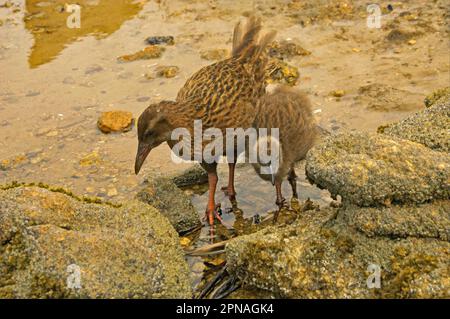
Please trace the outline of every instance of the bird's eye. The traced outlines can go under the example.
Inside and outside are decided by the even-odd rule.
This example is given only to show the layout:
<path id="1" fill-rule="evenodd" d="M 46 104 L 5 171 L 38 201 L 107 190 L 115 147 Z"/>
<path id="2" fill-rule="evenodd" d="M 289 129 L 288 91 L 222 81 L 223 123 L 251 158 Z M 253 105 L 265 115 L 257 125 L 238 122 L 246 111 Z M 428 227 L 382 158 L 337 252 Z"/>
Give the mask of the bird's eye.
<path id="1" fill-rule="evenodd" d="M 153 135 L 153 131 L 152 130 L 148 130 L 145 134 L 145 135 L 147 138 L 152 136 Z"/>

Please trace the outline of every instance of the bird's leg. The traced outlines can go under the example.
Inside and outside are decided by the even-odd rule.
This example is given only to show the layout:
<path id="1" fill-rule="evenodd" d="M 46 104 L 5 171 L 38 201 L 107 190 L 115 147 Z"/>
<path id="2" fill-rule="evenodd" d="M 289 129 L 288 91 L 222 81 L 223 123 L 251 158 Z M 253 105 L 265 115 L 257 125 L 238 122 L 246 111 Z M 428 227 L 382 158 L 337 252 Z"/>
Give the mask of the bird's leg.
<path id="1" fill-rule="evenodd" d="M 216 169 L 212 171 L 208 172 L 209 195 L 208 206 L 207 204 L 206 212 L 206 216 L 208 221 L 211 227 L 214 223 L 214 215 L 220 221 L 222 221 L 221 217 L 216 213 L 215 196 L 216 187 L 218 180 Z"/>
<path id="2" fill-rule="evenodd" d="M 234 186 L 234 175 L 236 163 L 230 163 L 228 164 L 229 170 L 228 181 L 228 185 L 227 187 L 223 187 L 222 189 L 225 193 L 225 195 L 229 197 L 230 201 L 233 202 L 236 200 L 236 192 Z"/>
<path id="3" fill-rule="evenodd" d="M 296 184 L 297 176 L 293 167 L 289 170 L 288 175 L 288 180 L 290 185 L 291 185 L 293 196 L 294 198 L 298 199 L 297 186 Z"/>
<path id="4" fill-rule="evenodd" d="M 283 198 L 281 191 L 281 186 L 282 182 L 280 180 L 276 180 L 275 182 L 276 194 L 277 199 L 276 200 L 276 205 L 277 205 L 279 209 L 278 210 L 274 215 L 273 223 L 276 223 L 277 220 L 280 212 L 285 205 L 285 198 Z"/>

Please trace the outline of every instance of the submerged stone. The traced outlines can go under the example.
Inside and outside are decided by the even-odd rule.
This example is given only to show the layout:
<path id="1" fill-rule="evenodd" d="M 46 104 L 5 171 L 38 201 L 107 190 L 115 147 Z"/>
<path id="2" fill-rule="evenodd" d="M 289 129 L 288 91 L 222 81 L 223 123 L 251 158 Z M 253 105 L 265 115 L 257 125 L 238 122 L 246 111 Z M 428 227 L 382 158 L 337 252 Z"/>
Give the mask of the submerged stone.
<path id="1" fill-rule="evenodd" d="M 229 50 L 225 49 L 214 49 L 210 50 L 203 51 L 199 54 L 202 56 L 200 57 L 207 60 L 211 60 L 213 61 L 227 59 L 225 58 L 229 57 Z"/>
<path id="2" fill-rule="evenodd" d="M 163 44 L 170 45 L 174 45 L 174 37 L 172 36 L 151 36 L 146 39 L 146 42 L 150 45 L 158 45 Z"/>
<path id="3" fill-rule="evenodd" d="M 138 60 L 143 59 L 155 59 L 161 57 L 166 48 L 154 45 L 150 45 L 142 50 L 132 54 L 119 57 L 118 60 L 120 62 L 129 62 Z"/>

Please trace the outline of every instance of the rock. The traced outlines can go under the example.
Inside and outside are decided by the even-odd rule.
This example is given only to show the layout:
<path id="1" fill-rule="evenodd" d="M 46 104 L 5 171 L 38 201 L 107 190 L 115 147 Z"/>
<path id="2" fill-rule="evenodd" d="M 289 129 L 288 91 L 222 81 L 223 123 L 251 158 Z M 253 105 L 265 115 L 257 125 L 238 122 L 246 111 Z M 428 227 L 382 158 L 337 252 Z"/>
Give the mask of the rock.
<path id="1" fill-rule="evenodd" d="M 338 98 L 342 97 L 347 93 L 343 90 L 333 90 L 335 91 L 331 91 L 330 94 L 330 95 Z"/>
<path id="2" fill-rule="evenodd" d="M 0 170 L 6 171 L 7 170 L 14 168 L 18 168 L 29 162 L 29 158 L 24 154 L 20 154 L 8 159 L 0 160 Z"/>
<path id="3" fill-rule="evenodd" d="M 114 188 L 109 188 L 107 192 L 107 196 L 112 197 L 117 196 L 118 194 L 118 193 L 117 189 L 113 187 Z"/>
<path id="4" fill-rule="evenodd" d="M 151 36 L 146 39 L 147 44 L 152 45 L 158 45 L 163 44 L 170 45 L 174 45 L 174 37 L 172 36 Z"/>
<path id="5" fill-rule="evenodd" d="M 125 132 L 130 131 L 134 123 L 134 120 L 131 112 L 116 110 L 113 111 L 103 112 L 98 120 L 97 125 L 100 130 L 104 133 L 119 132 Z"/>
<path id="6" fill-rule="evenodd" d="M 271 298 L 445 298 L 449 293 L 450 285 L 448 281 L 450 273 L 450 242 L 426 237 L 426 232 L 418 236 L 402 238 L 387 236 L 389 232 L 376 234 L 370 237 L 346 223 L 347 218 L 342 218 L 341 214 L 349 214 L 348 210 L 327 208 L 319 212 L 313 211 L 306 212 L 292 224 L 275 227 L 270 227 L 250 235 L 238 237 L 227 244 L 226 249 L 228 272 L 242 281 L 244 288 L 257 288 L 271 291 Z M 369 267 L 379 267 L 381 287 L 369 289 L 367 283 L 374 271 Z M 367 214 L 372 214 L 366 209 L 361 209 L 360 214 L 368 218 Z M 414 226 L 421 226 L 419 217 L 415 222 Z M 449 218 L 448 213 L 445 222 L 448 226 Z"/>
<path id="7" fill-rule="evenodd" d="M 191 298 L 189 271 L 179 244 L 178 236 L 167 220 L 154 208 L 136 201 L 132 201 L 118 208 L 109 205 L 88 203 L 66 194 L 38 187 L 27 187 L 21 186 L 0 191 L 0 298 Z"/>
<path id="8" fill-rule="evenodd" d="M 283 60 L 285 59 L 289 59 L 295 56 L 306 56 L 311 54 L 311 52 L 305 49 L 299 44 L 295 41 L 289 41 L 285 40 L 280 42 L 279 41 L 275 41 L 269 46 L 268 51 L 269 56 L 275 58 Z"/>
<path id="9" fill-rule="evenodd" d="M 421 104 L 418 103 L 420 95 L 418 94 L 403 90 L 398 89 L 387 85 L 376 83 L 371 84 L 360 87 L 358 91 L 359 95 L 354 99 L 359 103 L 371 110 L 378 111 L 407 111 L 416 110 L 421 108 Z"/>
<path id="10" fill-rule="evenodd" d="M 160 77 L 171 78 L 175 77 L 179 72 L 179 67 L 175 66 L 159 66 L 154 70 L 156 71 L 156 75 Z"/>
<path id="11" fill-rule="evenodd" d="M 214 49 L 210 50 L 202 51 L 200 54 L 202 59 L 210 60 L 214 61 L 221 60 L 225 59 L 229 57 L 230 53 L 227 49 Z"/>
<path id="12" fill-rule="evenodd" d="M 270 61 L 266 71 L 266 81 L 269 83 L 284 83 L 292 86 L 296 85 L 297 81 L 299 77 L 299 72 L 297 68 L 277 59 L 272 59 L 274 60 Z"/>
<path id="13" fill-rule="evenodd" d="M 402 28 L 394 28 L 396 29 L 391 30 L 386 37 L 386 40 L 390 42 L 397 43 L 405 43 L 411 40 L 418 35 L 419 35 L 416 31 L 408 29 Z"/>
<path id="14" fill-rule="evenodd" d="M 406 238 L 410 237 L 431 238 L 439 239 L 445 241 L 450 241 L 450 201 L 446 200 L 439 200 L 434 202 L 420 205 L 409 205 L 403 206 L 393 205 L 390 207 L 381 207 L 377 208 L 369 207 L 365 208 L 349 205 L 342 210 L 339 215 L 348 225 L 355 228 L 369 237 L 375 237 L 379 236 L 393 238 Z"/>
<path id="15" fill-rule="evenodd" d="M 379 134 L 354 133 L 350 134 L 341 134 L 330 137 L 324 142 L 315 146 L 308 154 L 306 160 L 306 172 L 308 179 L 322 188 L 326 188 L 335 197 L 339 194 L 344 201 L 361 206 L 383 205 L 388 206 L 392 203 L 423 203 L 432 199 L 448 199 L 450 194 L 450 159 L 447 154 L 433 151 L 422 145 L 413 142 Z"/>
<path id="16" fill-rule="evenodd" d="M 141 201 L 159 209 L 162 214 L 167 218 L 177 231 L 178 233 L 182 234 L 198 227 L 201 225 L 200 219 L 198 215 L 190 201 L 190 198 L 172 182 L 170 178 L 163 178 L 159 177 L 148 181 L 146 187 L 137 194 L 136 198 Z"/>
<path id="17" fill-rule="evenodd" d="M 101 164 L 103 161 L 98 151 L 94 150 L 94 151 L 85 155 L 80 159 L 79 164 L 82 167 L 86 167 L 90 166 L 97 165 Z"/>
<path id="18" fill-rule="evenodd" d="M 437 151 L 450 152 L 450 138 L 449 134 L 450 130 L 450 93 L 447 96 L 437 100 L 432 106 L 405 119 L 397 123 L 392 124 L 379 128 L 378 131 L 387 135 L 403 138 L 423 144 L 432 149 Z"/>
<path id="19" fill-rule="evenodd" d="M 152 45 L 145 48 L 144 49 L 133 54 L 127 55 L 122 56 L 118 58 L 119 63 L 120 62 L 129 62 L 138 60 L 143 59 L 153 59 L 161 57 L 166 48 L 154 45 Z"/>
<path id="20" fill-rule="evenodd" d="M 181 188 L 201 184 L 207 183 L 208 181 L 208 175 L 206 171 L 198 164 L 195 164 L 193 167 L 186 170 L 179 174 L 175 175 L 172 179 L 176 186 Z"/>
<path id="21" fill-rule="evenodd" d="M 425 106 L 428 107 L 432 106 L 434 103 L 440 101 L 441 99 L 445 99 L 449 104 L 450 98 L 450 87 L 446 87 L 446 88 L 439 89 L 435 91 L 431 94 L 426 97 L 424 101 Z"/>
<path id="22" fill-rule="evenodd" d="M 95 64 L 97 65 L 93 65 L 89 67 L 85 70 L 85 74 L 88 75 L 96 73 L 103 71 L 103 67 L 99 65 Z"/>
<path id="23" fill-rule="evenodd" d="M 70 84 L 68 85 L 74 84 L 76 83 L 74 79 L 74 78 L 69 76 L 69 77 L 64 78 L 63 83 L 66 84 Z"/>

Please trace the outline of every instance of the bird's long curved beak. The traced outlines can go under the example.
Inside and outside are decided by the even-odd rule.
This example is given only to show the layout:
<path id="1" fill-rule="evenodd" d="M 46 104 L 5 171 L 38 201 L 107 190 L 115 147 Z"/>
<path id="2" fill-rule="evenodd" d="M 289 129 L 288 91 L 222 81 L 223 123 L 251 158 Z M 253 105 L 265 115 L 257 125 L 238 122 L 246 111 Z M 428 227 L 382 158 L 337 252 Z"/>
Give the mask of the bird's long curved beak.
<path id="1" fill-rule="evenodd" d="M 138 147 L 137 153 L 135 161 L 135 174 L 137 175 L 139 172 L 146 158 L 150 152 L 151 151 L 151 147 L 150 145 L 145 143 L 139 142 Z"/>

